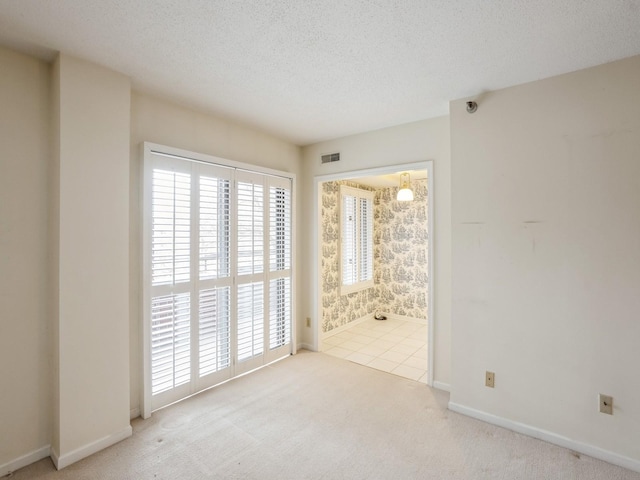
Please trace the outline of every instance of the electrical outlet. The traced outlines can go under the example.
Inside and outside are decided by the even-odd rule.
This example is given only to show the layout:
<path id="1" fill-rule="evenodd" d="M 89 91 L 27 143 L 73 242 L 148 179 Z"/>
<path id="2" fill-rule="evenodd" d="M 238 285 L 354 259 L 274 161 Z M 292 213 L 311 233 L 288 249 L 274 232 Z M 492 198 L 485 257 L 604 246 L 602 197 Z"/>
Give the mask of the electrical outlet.
<path id="1" fill-rule="evenodd" d="M 311 327 L 311 321 L 310 317 L 306 317 L 306 327 Z"/>
<path id="2" fill-rule="evenodd" d="M 600 413 L 604 413 L 606 414 L 613 415 L 613 398 L 614 397 L 602 394 L 599 394 L 599 409 Z"/>
<path id="3" fill-rule="evenodd" d="M 485 386 L 492 388 L 494 388 L 495 377 L 495 373 L 494 372 L 486 371 L 485 382 Z"/>

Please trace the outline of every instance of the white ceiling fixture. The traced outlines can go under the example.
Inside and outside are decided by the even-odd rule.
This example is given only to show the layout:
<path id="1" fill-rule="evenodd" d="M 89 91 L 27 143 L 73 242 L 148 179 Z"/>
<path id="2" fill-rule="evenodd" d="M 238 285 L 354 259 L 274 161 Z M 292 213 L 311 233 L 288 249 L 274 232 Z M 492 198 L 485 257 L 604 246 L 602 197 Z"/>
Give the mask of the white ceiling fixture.
<path id="1" fill-rule="evenodd" d="M 413 201 L 414 197 L 413 192 L 411 188 L 410 177 L 409 173 L 405 172 L 400 175 L 400 185 L 399 189 L 397 193 L 397 201 Z"/>
<path id="2" fill-rule="evenodd" d="M 316 2 L 293 0 L 206 0 L 0 0 L 0 44 L 50 60 L 58 50 L 111 68 L 130 76 L 135 88 L 253 126 L 300 145 L 448 114 L 448 101 L 580 69 L 640 54 L 640 0 L 541 0 L 537 1 L 465 0 L 413 0 L 374 2 L 366 0 L 320 0 Z"/>

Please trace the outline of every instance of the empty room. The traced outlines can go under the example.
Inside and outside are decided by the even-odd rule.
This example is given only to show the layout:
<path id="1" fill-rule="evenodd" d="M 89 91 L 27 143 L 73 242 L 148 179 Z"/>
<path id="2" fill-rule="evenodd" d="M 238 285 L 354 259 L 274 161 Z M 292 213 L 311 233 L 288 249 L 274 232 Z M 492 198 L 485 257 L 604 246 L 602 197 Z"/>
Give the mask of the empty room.
<path id="1" fill-rule="evenodd" d="M 0 0 L 0 475 L 18 479 L 274 478 L 640 479 L 640 348 L 640 0 L 544 2 L 453 1 L 147 1 Z"/>

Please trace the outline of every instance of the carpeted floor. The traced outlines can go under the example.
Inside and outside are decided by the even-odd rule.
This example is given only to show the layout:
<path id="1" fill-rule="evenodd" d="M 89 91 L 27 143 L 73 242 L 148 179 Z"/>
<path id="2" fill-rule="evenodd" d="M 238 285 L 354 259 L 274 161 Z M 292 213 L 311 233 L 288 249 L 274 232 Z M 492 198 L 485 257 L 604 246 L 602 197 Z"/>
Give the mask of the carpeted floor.
<path id="1" fill-rule="evenodd" d="M 640 480 L 639 474 L 448 411 L 446 393 L 431 389 L 423 384 L 323 354 L 304 352 L 155 413 L 149 420 L 133 420 L 133 437 L 57 472 L 48 458 L 13 473 L 13 479 L 141 479 L 395 479 L 485 479 Z"/>

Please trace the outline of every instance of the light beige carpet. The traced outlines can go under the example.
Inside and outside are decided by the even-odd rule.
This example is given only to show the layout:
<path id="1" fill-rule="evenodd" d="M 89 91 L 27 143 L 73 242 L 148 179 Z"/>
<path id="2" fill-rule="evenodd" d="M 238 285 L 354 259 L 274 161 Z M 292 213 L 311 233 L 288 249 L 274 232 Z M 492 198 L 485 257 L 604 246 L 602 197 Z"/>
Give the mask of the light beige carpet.
<path id="1" fill-rule="evenodd" d="M 319 353 L 302 352 L 297 355 L 155 413 L 150 420 L 133 420 L 133 437 L 56 473 L 48 458 L 14 473 L 13 479 L 181 479 L 470 479 L 521 479 L 640 480 L 639 474 L 448 411 L 448 395 L 419 383 Z"/>

